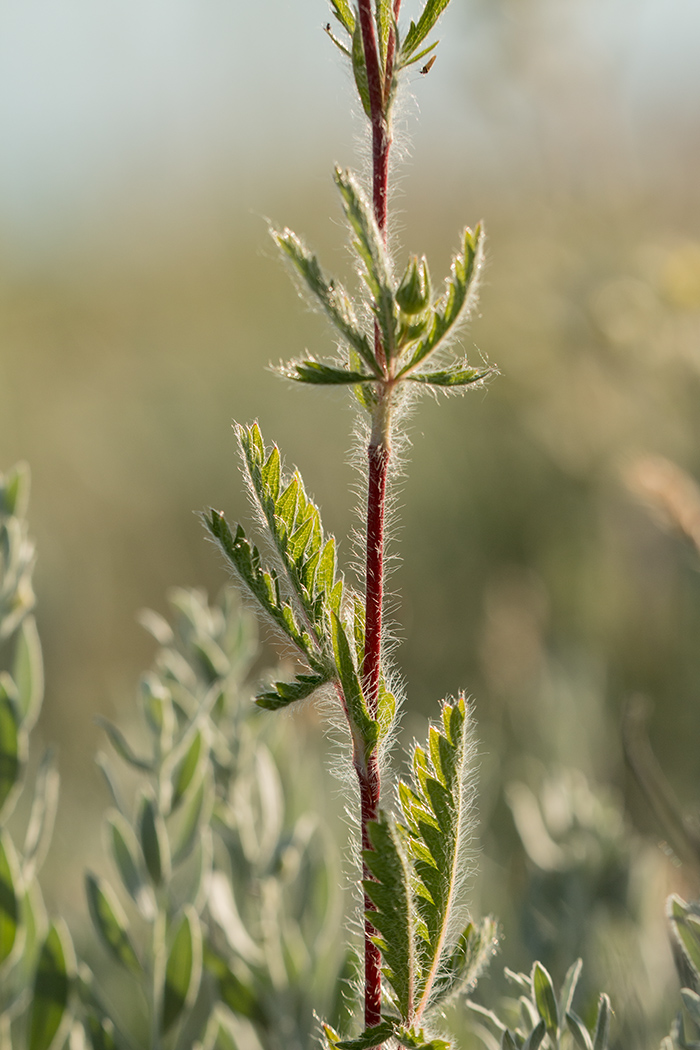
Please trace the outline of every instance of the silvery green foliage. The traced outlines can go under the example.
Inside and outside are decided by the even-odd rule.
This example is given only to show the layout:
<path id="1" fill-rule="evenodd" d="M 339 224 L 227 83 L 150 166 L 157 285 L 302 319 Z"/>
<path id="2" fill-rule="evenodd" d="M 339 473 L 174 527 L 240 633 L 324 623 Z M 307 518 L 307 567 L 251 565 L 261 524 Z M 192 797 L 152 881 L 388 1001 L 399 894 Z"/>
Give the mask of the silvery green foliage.
<path id="1" fill-rule="evenodd" d="M 595 1023 L 590 1029 L 573 1009 L 573 1001 L 582 966 L 580 958 L 568 970 L 558 996 L 548 972 L 540 962 L 535 962 L 530 975 L 505 970 L 506 975 L 518 996 L 506 1001 L 499 1012 L 488 1010 L 471 1001 L 468 1005 L 480 1023 L 477 1029 L 485 1046 L 494 1050 L 500 1046 L 501 1050 L 574 1050 L 608 1050 L 611 1018 L 610 1000 L 606 994 L 600 995 Z"/>
<path id="2" fill-rule="evenodd" d="M 197 1038 L 210 1048 L 247 1044 L 267 1049 L 287 1045 L 292 1004 L 307 1033 L 313 1027 L 313 1008 L 320 1003 L 332 1010 L 344 958 L 333 933 L 342 919 L 342 902 L 332 872 L 332 851 L 321 845 L 314 822 L 303 810 L 297 789 L 282 784 L 282 773 L 259 713 L 249 703 L 245 680 L 257 650 L 250 617 L 243 615 L 229 592 L 213 607 L 199 591 L 174 590 L 169 597 L 175 614 L 173 626 L 151 612 L 142 618 L 161 645 L 153 670 L 142 679 L 139 696 L 148 745 L 135 750 L 115 726 L 104 724 L 115 752 L 140 779 L 133 801 L 126 803 L 109 759 L 100 758 L 116 806 L 106 820 L 106 836 L 118 880 L 118 891 L 106 879 L 87 875 L 87 896 L 93 924 L 111 963 L 133 982 L 128 1004 L 114 1004 L 85 966 L 81 971 L 82 1020 L 88 1042 L 95 1048 L 140 1046 L 161 1047 L 190 1047 Z M 126 1023 L 133 1001 L 142 1002 L 141 1017 Z M 308 936 L 318 954 L 299 957 Z"/>
<path id="3" fill-rule="evenodd" d="M 45 753 L 35 774 L 31 807 L 21 846 L 14 842 L 7 825 L 13 809 L 23 789 L 29 752 L 29 734 L 40 712 L 43 696 L 43 669 L 40 643 L 31 611 L 34 604 L 31 576 L 34 563 L 34 546 L 28 538 L 25 517 L 29 494 L 28 468 L 20 466 L 0 477 L 0 636 L 2 661 L 0 675 L 0 1047 L 42 1050 L 61 1045 L 70 1022 L 69 1001 L 71 980 L 75 964 L 71 940 L 64 923 L 47 917 L 36 876 L 44 860 L 51 840 L 58 795 L 58 777 L 51 752 Z"/>
<path id="4" fill-rule="evenodd" d="M 700 904 L 693 902 L 688 903 L 673 894 L 667 901 L 667 913 L 675 961 L 681 985 L 681 1005 L 672 1026 L 671 1032 L 662 1043 L 662 1050 L 696 1050 L 700 1045 Z"/>

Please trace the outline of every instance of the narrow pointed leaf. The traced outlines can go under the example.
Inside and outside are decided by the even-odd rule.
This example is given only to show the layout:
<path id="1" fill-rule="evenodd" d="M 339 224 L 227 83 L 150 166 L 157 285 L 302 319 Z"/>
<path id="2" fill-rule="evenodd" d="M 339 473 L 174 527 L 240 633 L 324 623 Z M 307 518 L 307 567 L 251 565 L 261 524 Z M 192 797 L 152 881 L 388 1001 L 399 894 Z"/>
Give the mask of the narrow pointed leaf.
<path id="1" fill-rule="evenodd" d="M 125 818 L 120 813 L 114 812 L 107 817 L 107 825 L 110 849 L 123 885 L 145 919 L 151 920 L 155 913 L 155 901 L 150 887 L 147 883 L 139 859 L 139 846 L 135 835 Z"/>
<path id="2" fill-rule="evenodd" d="M 376 745 L 379 733 L 378 723 L 371 717 L 368 711 L 358 675 L 353 662 L 350 646 L 342 623 L 335 611 L 332 615 L 332 625 L 333 645 L 336 664 L 353 729 L 359 734 L 361 745 L 366 757 Z"/>
<path id="3" fill-rule="evenodd" d="M 329 681 L 329 676 L 318 674 L 300 674 L 291 682 L 276 682 L 268 689 L 258 694 L 255 701 L 259 707 L 269 710 L 277 710 L 297 701 L 304 699 L 311 695 L 320 687 Z"/>
<path id="4" fill-rule="evenodd" d="M 359 383 L 372 382 L 376 380 L 376 375 L 352 371 L 347 369 L 329 365 L 310 359 L 298 362 L 294 361 L 284 367 L 284 374 L 289 378 L 298 382 L 317 385 L 354 385 Z"/>
<path id="5" fill-rule="evenodd" d="M 206 761 L 209 753 L 209 749 L 206 743 L 203 730 L 199 729 L 195 733 L 184 757 L 178 765 L 173 776 L 173 791 L 171 803 L 171 811 L 175 810 L 181 803 L 190 785 L 194 780 L 196 775 Z"/>
<path id="6" fill-rule="evenodd" d="M 569 968 L 566 975 L 560 992 L 559 1003 L 559 1019 L 565 1018 L 571 1007 L 582 968 L 582 959 L 578 958 Z"/>
<path id="7" fill-rule="evenodd" d="M 609 997 L 604 992 L 600 998 L 598 1014 L 593 1044 L 594 1050 L 607 1050 L 608 1046 L 609 1034 L 611 1015 L 611 1010 Z"/>
<path id="8" fill-rule="evenodd" d="M 542 1019 L 533 1030 L 523 1045 L 522 1050 L 537 1050 L 543 1042 L 547 1034 L 546 1022 Z"/>
<path id="9" fill-rule="evenodd" d="M 396 1023 L 388 1019 L 375 1026 L 368 1028 L 358 1037 L 348 1040 L 333 1040 L 333 1045 L 340 1050 L 367 1050 L 380 1045 L 395 1034 Z"/>
<path id="10" fill-rule="evenodd" d="M 408 380 L 430 386 L 442 388 L 458 388 L 477 384 L 490 377 L 494 374 L 495 368 L 489 367 L 480 369 L 469 367 L 456 367 L 452 369 L 430 371 L 423 373 L 411 373 L 406 376 Z"/>
<path id="11" fill-rule="evenodd" d="M 157 811 L 153 799 L 144 795 L 140 805 L 138 827 L 140 845 L 146 868 L 154 885 L 159 886 L 168 876 L 170 872 L 170 852 L 166 832 L 160 815 Z"/>
<path id="12" fill-rule="evenodd" d="M 28 616 L 22 622 L 16 637 L 12 673 L 17 692 L 18 707 L 23 728 L 28 732 L 32 729 L 40 712 L 44 690 L 43 664 L 41 646 L 35 621 L 32 616 Z"/>
<path id="13" fill-rule="evenodd" d="M 28 1050 L 48 1050 L 54 1043 L 67 1011 L 71 975 L 73 968 L 73 953 L 69 935 L 63 924 L 56 923 L 51 926 L 40 951 L 33 992 L 29 1026 Z"/>
<path id="14" fill-rule="evenodd" d="M 593 1043 L 589 1034 L 582 1021 L 571 1009 L 566 1015 L 566 1020 L 568 1028 L 579 1050 L 593 1050 Z"/>
<path id="15" fill-rule="evenodd" d="M 10 839 L 4 830 L 0 828 L 0 968 L 10 956 L 17 941 L 18 927 L 20 920 L 20 909 L 17 889 L 19 873 L 16 856 Z"/>
<path id="16" fill-rule="evenodd" d="M 192 1005 L 199 989 L 202 969 L 202 936 L 200 922 L 194 909 L 187 906 L 175 933 L 166 966 L 165 983 L 163 999 L 163 1031 L 168 1031 L 181 1015 L 184 1010 Z"/>
<path id="17" fill-rule="evenodd" d="M 417 23 L 412 21 L 401 48 L 401 59 L 403 60 L 411 56 L 434 27 L 441 14 L 449 4 L 450 0 L 426 0 L 425 6 Z"/>
<path id="18" fill-rule="evenodd" d="M 552 980 L 549 974 L 539 961 L 534 964 L 532 976 L 534 999 L 540 1016 L 544 1021 L 548 1032 L 554 1039 L 559 1026 L 558 1009 Z"/>
<path id="19" fill-rule="evenodd" d="M 0 673 L 0 814 L 7 803 L 9 810 L 11 803 L 7 802 L 16 792 L 26 752 L 26 735 L 21 731 L 19 714 L 15 700 L 16 692 L 10 676 Z"/>
<path id="20" fill-rule="evenodd" d="M 372 114 L 362 34 L 360 20 L 356 19 L 353 32 L 351 57 L 355 82 L 359 97 L 366 116 L 371 120 Z"/>
<path id="21" fill-rule="evenodd" d="M 141 965 L 128 933 L 126 917 L 122 908 L 108 883 L 89 872 L 86 876 L 86 893 L 90 914 L 96 930 L 111 955 L 125 968 L 139 977 L 142 972 Z"/>
<path id="22" fill-rule="evenodd" d="M 689 988 L 681 988 L 681 997 L 685 1006 L 696 1025 L 700 1026 L 700 995 L 696 992 Z"/>
<path id="23" fill-rule="evenodd" d="M 335 16 L 346 31 L 350 34 L 354 33 L 355 23 L 355 18 L 351 6 L 347 0 L 331 0 L 331 5 Z"/>
<path id="24" fill-rule="evenodd" d="M 95 720 L 106 732 L 114 749 L 122 759 L 134 768 L 146 772 L 152 772 L 154 768 L 153 762 L 136 755 L 124 736 L 118 728 L 110 722 L 102 717 L 98 716 Z"/>

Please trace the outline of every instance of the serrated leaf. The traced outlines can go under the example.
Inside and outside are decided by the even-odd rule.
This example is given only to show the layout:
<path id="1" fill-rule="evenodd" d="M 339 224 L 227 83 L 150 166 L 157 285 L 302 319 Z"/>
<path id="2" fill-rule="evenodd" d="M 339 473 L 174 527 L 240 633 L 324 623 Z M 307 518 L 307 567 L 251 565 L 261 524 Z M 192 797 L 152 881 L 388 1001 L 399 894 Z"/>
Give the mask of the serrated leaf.
<path id="1" fill-rule="evenodd" d="M 611 1012 L 610 1001 L 608 995 L 604 993 L 600 997 L 599 1007 L 593 1044 L 593 1050 L 607 1050 L 608 1046 Z"/>
<path id="2" fill-rule="evenodd" d="M 53 923 L 40 951 L 33 991 L 29 1025 L 28 1050 L 47 1050 L 58 1041 L 58 1034 L 67 1011 L 71 975 L 74 965 L 72 946 L 68 932 L 63 923 Z"/>
<path id="3" fill-rule="evenodd" d="M 289 259 L 309 290 L 323 308 L 329 319 L 348 345 L 354 349 L 375 374 L 380 374 L 368 337 L 362 330 L 356 317 L 351 299 L 340 282 L 325 276 L 317 259 L 300 238 L 286 227 L 282 232 L 271 228 L 270 234 L 278 246 Z"/>
<path id="4" fill-rule="evenodd" d="M 325 364 L 311 359 L 298 362 L 294 361 L 283 367 L 283 373 L 286 377 L 298 382 L 317 385 L 354 385 L 359 383 L 372 382 L 376 381 L 376 376 Z"/>
<path id="5" fill-rule="evenodd" d="M 352 45 L 351 56 L 354 78 L 359 97 L 366 115 L 371 121 L 372 115 L 369 88 L 363 40 L 359 17 L 355 22 L 352 38 Z"/>
<path id="6" fill-rule="evenodd" d="M 387 360 L 396 355 L 396 323 L 394 303 L 395 299 L 389 261 L 382 235 L 377 225 L 372 208 L 352 174 L 347 170 L 335 168 L 335 181 L 341 195 L 347 220 L 354 234 L 353 247 L 362 265 L 362 275 L 372 296 L 372 310 L 381 334 L 382 344 Z"/>
<path id="7" fill-rule="evenodd" d="M 167 960 L 163 995 L 162 1022 L 163 1031 L 167 1032 L 178 1019 L 184 1010 L 192 1005 L 197 995 L 201 979 L 202 965 L 202 933 L 198 916 L 192 907 L 186 906 L 174 936 Z"/>
<path id="8" fill-rule="evenodd" d="M 540 1016 L 544 1020 L 548 1033 L 555 1038 L 559 1025 L 558 1009 L 552 980 L 548 972 L 538 960 L 533 967 L 532 977 L 534 1001 Z"/>
<path id="9" fill-rule="evenodd" d="M 262 468 L 261 475 L 265 494 L 274 501 L 278 499 L 281 483 L 281 462 L 279 450 L 277 446 L 273 445 L 272 449 Z"/>
<path id="10" fill-rule="evenodd" d="M 496 951 L 498 943 L 498 926 L 492 918 L 484 918 L 478 927 L 472 922 L 468 923 L 451 954 L 441 966 L 433 999 L 434 1003 L 441 1003 L 457 992 L 471 992 Z"/>
<path id="11" fill-rule="evenodd" d="M 22 622 L 16 635 L 12 674 L 17 691 L 17 699 L 21 723 L 26 732 L 30 732 L 33 727 L 40 712 L 44 690 L 43 660 L 40 641 L 34 617 L 28 615 Z"/>
<path id="12" fill-rule="evenodd" d="M 363 859 L 373 879 L 363 881 L 365 892 L 377 910 L 365 913 L 378 932 L 375 942 L 380 949 L 385 966 L 384 972 L 395 994 L 397 1007 L 403 1019 L 412 1018 L 415 993 L 416 965 L 414 938 L 414 914 L 411 870 L 396 827 L 386 815 L 380 812 L 378 820 L 369 822 L 367 828 L 371 849 L 363 851 Z"/>
<path id="13" fill-rule="evenodd" d="M 354 33 L 355 23 L 355 18 L 348 0 L 330 0 L 334 15 L 346 31 L 350 34 Z"/>
<path id="14" fill-rule="evenodd" d="M 379 736 L 379 727 L 377 721 L 370 716 L 362 690 L 358 674 L 353 663 L 351 650 L 344 627 L 338 616 L 334 611 L 331 616 L 333 647 L 337 669 L 344 695 L 352 730 L 361 753 L 366 759 L 375 747 Z"/>
<path id="15" fill-rule="evenodd" d="M 146 920 L 151 920 L 155 914 L 155 901 L 151 890 L 146 881 L 138 858 L 139 844 L 131 827 L 121 813 L 114 812 L 107 817 L 106 825 L 108 830 L 110 850 L 123 885 L 137 906 L 139 911 Z"/>
<path id="16" fill-rule="evenodd" d="M 399 790 L 405 818 L 408 847 L 415 857 L 415 874 L 422 889 L 416 893 L 416 908 L 425 928 L 426 937 L 418 943 L 420 974 L 417 1012 L 419 1017 L 440 994 L 439 975 L 454 946 L 448 944 L 448 931 L 452 924 L 457 891 L 462 879 L 465 859 L 464 851 L 471 833 L 471 798 L 468 788 L 470 768 L 469 763 L 473 751 L 470 722 L 464 696 L 455 702 L 443 705 L 442 727 L 431 726 L 428 752 L 419 747 L 414 748 L 412 783 Z"/>
<path id="17" fill-rule="evenodd" d="M 9 810 L 19 785 L 19 781 L 26 754 L 27 745 L 26 734 L 21 731 L 20 718 L 16 701 L 16 690 L 10 677 L 5 673 L 0 673 L 0 814 L 5 807 Z"/>
<path id="18" fill-rule="evenodd" d="M 476 284 L 483 260 L 483 236 L 481 227 L 477 226 L 474 231 L 468 228 L 463 231 L 460 251 L 453 256 L 450 274 L 445 281 L 445 291 L 438 301 L 431 307 L 431 318 L 426 333 L 411 353 L 408 363 L 401 368 L 398 374 L 399 378 L 408 377 L 420 363 L 431 355 L 475 302 L 475 292 Z"/>
<path id="19" fill-rule="evenodd" d="M 330 680 L 328 676 L 319 674 L 300 674 L 291 682 L 276 682 L 268 689 L 258 694 L 255 701 L 259 707 L 269 710 L 277 710 L 283 708 L 296 701 L 305 699 Z"/>
<path id="20" fill-rule="evenodd" d="M 0 828 L 0 971 L 5 962 L 11 955 L 16 944 L 20 919 L 20 907 L 17 886 L 19 874 L 16 855 L 11 840 L 4 830 Z"/>
<path id="21" fill-rule="evenodd" d="M 138 976 L 142 975 L 142 968 L 135 950 L 127 931 L 127 921 L 123 910 L 109 884 L 91 873 L 87 873 L 85 879 L 87 901 L 94 927 L 113 958 L 128 970 Z"/>
<path id="22" fill-rule="evenodd" d="M 340 1050 L 371 1050 L 371 1048 L 379 1046 L 394 1035 L 396 1030 L 396 1023 L 387 1019 L 377 1025 L 366 1029 L 356 1038 L 348 1040 L 341 1040 L 337 1038 L 337 1033 L 333 1032 L 332 1044 Z M 327 1031 L 333 1031 L 329 1026 L 325 1026 Z"/>
<path id="23" fill-rule="evenodd" d="M 480 369 L 469 367 L 454 366 L 456 367 L 449 369 L 407 374 L 406 379 L 415 382 L 444 389 L 464 387 L 477 384 L 490 377 L 495 373 L 495 369 L 491 367 Z"/>
<path id="24" fill-rule="evenodd" d="M 427 0 L 425 6 L 417 23 L 411 21 L 408 31 L 401 47 L 400 56 L 402 65 L 411 56 L 433 28 L 442 13 L 448 5 L 451 0 Z"/>

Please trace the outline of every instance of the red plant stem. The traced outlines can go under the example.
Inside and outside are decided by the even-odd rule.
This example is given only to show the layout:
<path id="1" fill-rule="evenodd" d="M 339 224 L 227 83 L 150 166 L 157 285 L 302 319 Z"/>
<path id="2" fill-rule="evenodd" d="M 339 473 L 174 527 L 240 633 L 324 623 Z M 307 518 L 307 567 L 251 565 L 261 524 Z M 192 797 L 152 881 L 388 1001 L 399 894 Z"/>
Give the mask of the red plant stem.
<path id="1" fill-rule="evenodd" d="M 375 719 L 377 715 L 381 669 L 384 556 L 384 527 L 387 479 L 390 457 L 389 413 L 391 389 L 388 385 L 377 391 L 380 401 L 374 412 L 374 426 L 368 450 L 368 490 L 366 536 L 365 597 L 365 642 L 362 675 L 363 691 L 369 712 Z M 395 42 L 393 28 L 388 39 L 386 69 L 382 71 L 371 0 L 359 0 L 359 12 L 369 93 L 372 135 L 372 194 L 375 219 L 385 242 L 387 238 L 388 179 L 391 138 L 388 114 L 389 96 L 393 73 Z M 369 919 L 365 919 L 365 952 L 364 1021 L 367 1028 L 377 1025 L 381 1019 L 381 954 L 371 939 L 377 933 Z M 356 764 L 360 790 L 362 842 L 363 851 L 371 848 L 367 826 L 378 817 L 380 793 L 380 773 L 376 751 L 365 761 Z M 375 324 L 375 356 L 388 379 L 388 365 L 378 326 Z M 365 893 L 365 911 L 373 911 L 373 904 Z M 394 15 L 398 16 L 401 0 L 394 0 Z M 370 877 L 367 866 L 363 864 L 363 879 Z"/>

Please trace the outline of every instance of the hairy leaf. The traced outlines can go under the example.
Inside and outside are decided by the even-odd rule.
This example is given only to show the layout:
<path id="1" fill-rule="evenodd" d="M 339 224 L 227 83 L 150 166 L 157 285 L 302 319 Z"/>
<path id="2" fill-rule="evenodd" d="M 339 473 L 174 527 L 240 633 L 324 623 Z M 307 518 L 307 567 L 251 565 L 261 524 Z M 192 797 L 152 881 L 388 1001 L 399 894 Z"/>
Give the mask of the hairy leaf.
<path id="1" fill-rule="evenodd" d="M 443 705 L 441 727 L 431 726 L 427 749 L 416 746 L 413 755 L 413 783 L 399 785 L 399 796 L 406 825 L 408 848 L 413 857 L 417 883 L 416 906 L 422 925 L 422 935 L 418 942 L 420 973 L 417 1012 L 419 1017 L 441 991 L 435 984 L 442 966 L 452 951 L 447 939 L 456 905 L 456 893 L 463 876 L 464 852 L 471 834 L 470 794 L 468 790 L 469 764 L 472 753 L 469 715 L 464 698 L 460 697 L 458 701 Z"/>
<path id="2" fill-rule="evenodd" d="M 355 83 L 362 106 L 367 117 L 371 120 L 372 114 L 363 40 L 359 17 L 355 22 L 352 39 L 351 58 Z"/>
<path id="3" fill-rule="evenodd" d="M 368 823 L 368 833 L 372 849 L 363 851 L 363 857 L 373 879 L 363 880 L 364 890 L 376 909 L 365 913 L 379 934 L 374 939 L 381 952 L 385 966 L 384 973 L 395 994 L 397 1008 L 404 1019 L 412 1018 L 415 995 L 416 963 L 414 937 L 415 920 L 412 887 L 412 873 L 397 827 L 385 814 L 380 813 L 378 821 Z"/>
<path id="4" fill-rule="evenodd" d="M 427 0 L 425 6 L 417 23 L 411 21 L 410 26 L 402 45 L 400 53 L 400 64 L 404 65 L 426 37 L 432 30 L 441 14 L 449 4 L 450 0 Z"/>
<path id="5" fill-rule="evenodd" d="M 316 298 L 339 333 L 348 345 L 354 349 L 375 374 L 380 374 L 367 335 L 362 331 L 355 315 L 351 299 L 341 284 L 333 279 L 326 278 L 315 255 L 309 250 L 301 239 L 286 227 L 283 231 L 271 230 L 271 236 L 281 250 L 290 260 L 312 294 Z"/>
<path id="6" fill-rule="evenodd" d="M 367 758 L 376 745 L 379 734 L 379 723 L 372 718 L 367 708 L 359 677 L 352 658 L 352 653 L 344 627 L 338 615 L 333 611 L 332 620 L 333 645 L 336 664 L 356 745 L 363 758 Z"/>
<path id="7" fill-rule="evenodd" d="M 351 7 L 347 0 L 330 0 L 334 15 L 338 20 L 346 31 L 351 34 L 354 32 L 355 24 L 355 18 Z"/>
<path id="8" fill-rule="evenodd" d="M 483 237 L 481 227 L 477 226 L 474 231 L 468 228 L 463 231 L 461 250 L 453 257 L 450 275 L 445 282 L 445 292 L 431 309 L 431 317 L 426 334 L 419 342 L 406 365 L 399 371 L 399 376 L 407 376 L 424 360 L 435 351 L 438 346 L 456 325 L 462 315 L 472 304 L 474 291 L 483 260 Z"/>
<path id="9" fill-rule="evenodd" d="M 450 369 L 430 371 L 423 373 L 410 373 L 405 376 L 407 380 L 431 386 L 442 388 L 458 388 L 476 384 L 492 376 L 495 371 L 493 367 L 488 367 L 481 370 L 473 367 L 457 365 Z"/>
<path id="10" fill-rule="evenodd" d="M 396 339 L 395 296 L 389 261 L 383 239 L 376 222 L 371 206 L 350 171 L 335 168 L 335 181 L 340 191 L 347 220 L 355 236 L 353 247 L 362 265 L 362 275 L 372 296 L 372 309 L 381 334 L 383 349 L 388 360 L 396 354 Z"/>
<path id="11" fill-rule="evenodd" d="M 283 371 L 286 376 L 294 381 L 316 385 L 350 385 L 376 381 L 376 375 L 367 374 L 333 366 L 310 359 L 298 362 L 294 361 L 285 366 Z"/>
<path id="12" fill-rule="evenodd" d="M 330 680 L 328 676 L 316 674 L 300 674 L 291 682 L 276 682 L 267 689 L 256 696 L 255 701 L 259 707 L 269 710 L 275 710 L 283 708 L 296 701 L 305 699 Z"/>

